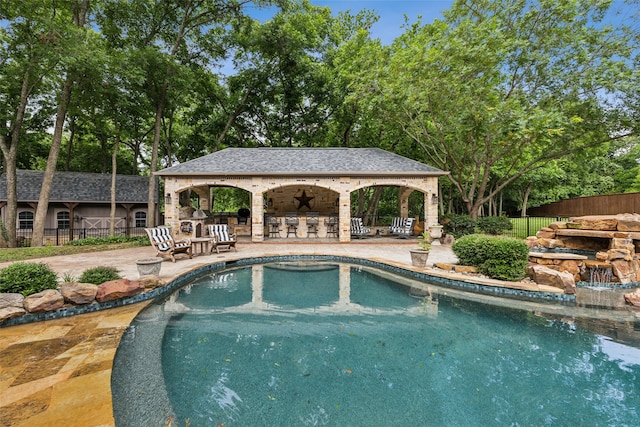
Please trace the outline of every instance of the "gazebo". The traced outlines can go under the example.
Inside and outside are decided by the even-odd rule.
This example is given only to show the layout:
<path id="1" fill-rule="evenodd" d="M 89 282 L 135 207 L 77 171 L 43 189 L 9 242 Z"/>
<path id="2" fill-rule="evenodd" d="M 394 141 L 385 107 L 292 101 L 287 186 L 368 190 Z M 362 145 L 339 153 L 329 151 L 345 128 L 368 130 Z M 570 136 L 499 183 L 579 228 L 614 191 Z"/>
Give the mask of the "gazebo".
<path id="1" fill-rule="evenodd" d="M 399 216 L 408 216 L 408 195 L 417 190 L 424 194 L 425 225 L 437 222 L 438 189 L 437 178 L 448 173 L 417 161 L 377 148 L 229 148 L 156 172 L 165 182 L 165 224 L 177 229 L 180 225 L 178 200 L 181 192 L 190 190 L 200 196 L 200 210 L 206 211 L 211 209 L 211 187 L 235 187 L 243 189 L 250 193 L 251 238 L 254 243 L 265 239 L 265 215 L 283 217 L 288 214 L 304 215 L 311 211 L 319 215 L 320 221 L 324 217 L 333 216 L 337 218 L 337 235 L 340 242 L 350 242 L 351 193 L 365 187 L 378 186 L 398 187 Z"/>

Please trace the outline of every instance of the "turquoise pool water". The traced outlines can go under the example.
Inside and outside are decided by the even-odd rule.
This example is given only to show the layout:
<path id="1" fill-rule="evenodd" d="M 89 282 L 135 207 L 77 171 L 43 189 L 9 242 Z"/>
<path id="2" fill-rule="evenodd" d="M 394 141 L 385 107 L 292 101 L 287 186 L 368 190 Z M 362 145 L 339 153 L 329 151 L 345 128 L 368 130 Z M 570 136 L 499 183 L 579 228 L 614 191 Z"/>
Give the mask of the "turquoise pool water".
<path id="1" fill-rule="evenodd" d="M 542 426 L 547 425 L 640 426 L 640 327 L 638 323 L 598 322 L 498 306 L 463 298 L 460 293 L 414 282 L 373 269 L 345 264 L 279 264 L 249 266 L 215 273 L 196 279 L 160 305 L 154 305 L 140 314 L 124 336 L 115 360 L 113 377 L 114 411 L 117 425 L 160 425 L 172 412 L 181 426 L 188 417 L 192 426 L 291 426 L 324 425 L 339 426 L 478 425 Z"/>

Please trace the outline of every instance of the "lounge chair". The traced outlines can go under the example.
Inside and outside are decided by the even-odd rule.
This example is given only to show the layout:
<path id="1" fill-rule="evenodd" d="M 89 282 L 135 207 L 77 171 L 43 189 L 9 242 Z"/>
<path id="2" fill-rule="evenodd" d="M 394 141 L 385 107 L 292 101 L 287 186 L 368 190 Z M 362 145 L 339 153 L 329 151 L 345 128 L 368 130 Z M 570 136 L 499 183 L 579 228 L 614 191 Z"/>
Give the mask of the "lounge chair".
<path id="1" fill-rule="evenodd" d="M 212 238 L 212 242 L 211 253 L 215 249 L 218 254 L 221 249 L 232 250 L 237 251 L 236 246 L 237 238 L 235 233 L 230 233 L 229 229 L 227 224 L 210 224 L 208 226 L 209 234 Z"/>
<path id="2" fill-rule="evenodd" d="M 191 244 L 189 239 L 174 240 L 171 234 L 171 231 L 169 227 L 157 227 L 153 228 L 146 228 L 145 230 L 149 237 L 151 243 L 157 251 L 157 257 L 171 257 L 172 262 L 176 263 L 175 255 L 181 253 L 186 253 L 192 259 Z"/>
<path id="3" fill-rule="evenodd" d="M 397 217 L 392 219 L 392 223 L 389 229 L 390 234 L 395 235 L 401 238 L 406 238 L 412 235 L 414 226 L 415 218 Z"/>
<path id="4" fill-rule="evenodd" d="M 363 223 L 362 218 L 358 217 L 352 217 L 351 219 L 350 228 L 351 236 L 355 238 L 362 238 L 370 236 L 370 228 L 364 226 Z"/>

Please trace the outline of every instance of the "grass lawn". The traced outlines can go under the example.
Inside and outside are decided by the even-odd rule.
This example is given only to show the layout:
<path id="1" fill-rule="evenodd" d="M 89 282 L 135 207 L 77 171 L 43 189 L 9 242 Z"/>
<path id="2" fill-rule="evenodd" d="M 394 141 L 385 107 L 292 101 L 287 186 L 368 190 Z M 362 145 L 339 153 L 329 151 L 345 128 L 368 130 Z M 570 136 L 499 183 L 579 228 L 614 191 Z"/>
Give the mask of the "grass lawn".
<path id="1" fill-rule="evenodd" d="M 32 259 L 54 256 L 103 251 L 127 248 L 144 245 L 144 244 L 138 241 L 129 241 L 131 242 L 100 244 L 96 245 L 78 246 L 69 245 L 59 246 L 29 247 L 17 248 L 5 248 L 0 250 L 0 262 L 7 262 L 22 261 Z"/>

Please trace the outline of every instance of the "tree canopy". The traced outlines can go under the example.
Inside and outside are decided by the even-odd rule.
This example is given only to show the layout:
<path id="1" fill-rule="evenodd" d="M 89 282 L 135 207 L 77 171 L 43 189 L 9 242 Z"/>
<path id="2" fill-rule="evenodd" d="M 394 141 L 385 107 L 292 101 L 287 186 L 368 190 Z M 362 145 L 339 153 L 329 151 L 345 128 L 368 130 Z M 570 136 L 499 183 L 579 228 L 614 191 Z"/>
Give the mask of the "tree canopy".
<path id="1" fill-rule="evenodd" d="M 504 0 L 459 0 L 437 21 L 405 25 L 404 32 L 390 45 L 384 45 L 369 33 L 378 16 L 370 11 L 337 14 L 303 0 L 199 0 L 150 2 L 145 0 L 75 0 L 67 2 L 24 0 L 20 2 L 0 2 L 0 97 L 2 172 L 7 174 L 7 205 L 4 218 L 10 244 L 15 244 L 16 207 L 15 172 L 17 168 L 88 171 L 152 175 L 155 170 L 227 147 L 280 146 L 376 146 L 424 162 L 449 172 L 442 182 L 442 209 L 478 215 L 526 210 L 527 205 L 536 205 L 575 196 L 640 190 L 640 173 L 637 132 L 640 112 L 639 21 L 637 0 L 627 1 L 624 19 L 609 19 L 621 2 L 594 0 Z M 386 191 L 365 193 L 373 203 L 368 213 L 388 204 Z M 150 208 L 157 189 L 150 178 Z M 256 20 L 258 9 L 269 17 Z M 49 203 L 44 193 L 38 206 Z"/>

